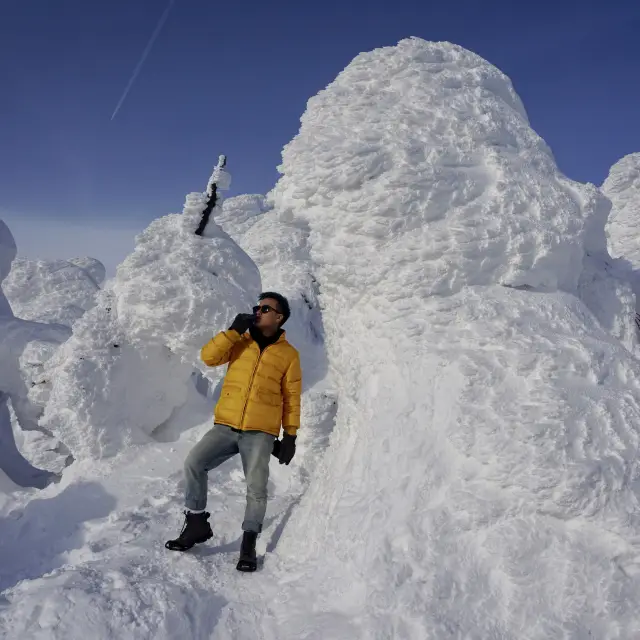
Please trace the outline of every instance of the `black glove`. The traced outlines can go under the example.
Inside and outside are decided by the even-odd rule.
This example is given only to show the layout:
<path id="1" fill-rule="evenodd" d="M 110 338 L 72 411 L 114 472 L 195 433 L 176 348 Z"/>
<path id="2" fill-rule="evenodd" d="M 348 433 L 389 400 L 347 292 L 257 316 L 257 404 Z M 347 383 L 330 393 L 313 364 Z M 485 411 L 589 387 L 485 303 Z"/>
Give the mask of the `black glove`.
<path id="1" fill-rule="evenodd" d="M 272 454 L 279 459 L 280 464 L 284 464 L 289 465 L 295 454 L 296 446 L 295 444 L 296 436 L 292 436 L 284 432 L 282 440 L 276 440 L 275 439 Z"/>
<path id="2" fill-rule="evenodd" d="M 253 314 L 241 313 L 236 316 L 234 320 L 229 329 L 237 331 L 240 335 L 244 334 L 250 327 L 254 322 L 255 319 Z"/>

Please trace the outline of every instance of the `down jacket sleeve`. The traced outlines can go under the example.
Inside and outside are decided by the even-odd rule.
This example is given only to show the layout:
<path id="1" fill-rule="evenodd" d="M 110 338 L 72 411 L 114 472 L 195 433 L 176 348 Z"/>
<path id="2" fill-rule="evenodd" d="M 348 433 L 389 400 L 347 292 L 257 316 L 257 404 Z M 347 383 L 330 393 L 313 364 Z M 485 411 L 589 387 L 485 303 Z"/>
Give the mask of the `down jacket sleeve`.
<path id="1" fill-rule="evenodd" d="M 300 426 L 301 406 L 302 375 L 299 356 L 296 352 L 282 380 L 283 412 L 282 425 L 285 432 L 291 435 L 295 435 Z"/>
<path id="2" fill-rule="evenodd" d="M 227 330 L 219 333 L 204 346 L 201 351 L 201 358 L 204 363 L 209 366 L 217 366 L 225 364 L 229 362 L 233 348 L 242 338 L 235 330 Z"/>

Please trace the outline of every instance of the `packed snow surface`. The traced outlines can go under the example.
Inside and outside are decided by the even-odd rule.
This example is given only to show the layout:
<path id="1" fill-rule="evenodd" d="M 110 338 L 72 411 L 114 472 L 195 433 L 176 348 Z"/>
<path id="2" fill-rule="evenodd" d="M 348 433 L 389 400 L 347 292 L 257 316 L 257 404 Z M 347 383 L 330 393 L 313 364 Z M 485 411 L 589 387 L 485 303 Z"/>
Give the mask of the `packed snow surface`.
<path id="1" fill-rule="evenodd" d="M 47 422 L 78 458 L 58 483 L 35 495 L 9 487 L 0 508 L 0 633 L 9 640 L 26 638 L 306 640 L 636 638 L 640 627 L 639 468 L 640 370 L 630 323 L 634 299 L 621 266 L 606 253 L 605 227 L 610 204 L 594 186 L 574 183 L 560 174 L 545 143 L 532 130 L 508 78 L 485 61 L 458 46 L 412 39 L 358 56 L 328 88 L 310 100 L 297 137 L 283 150 L 282 178 L 267 198 L 243 197 L 216 211 L 203 239 L 192 235 L 206 195 L 191 195 L 182 216 L 162 218 L 138 239 L 136 250 L 119 269 L 115 287 L 74 325 L 74 336 L 60 350 Z M 272 461 L 267 522 L 258 549 L 265 563 L 250 576 L 235 572 L 244 498 L 241 467 L 237 458 L 210 473 L 210 502 L 214 539 L 188 554 L 170 554 L 162 546 L 179 528 L 182 462 L 190 447 L 210 426 L 216 372 L 197 370 L 195 346 L 249 304 L 260 286 L 288 294 L 293 306 L 286 334 L 302 354 L 304 375 L 303 417 L 297 456 L 287 469 Z M 175 376 L 178 397 L 168 400 L 168 376 Z M 14 553 L 18 545 L 31 551 L 28 562 Z M 131 446 L 140 434 L 152 435 L 143 446 Z M 170 412 L 160 429 L 152 426 Z"/>

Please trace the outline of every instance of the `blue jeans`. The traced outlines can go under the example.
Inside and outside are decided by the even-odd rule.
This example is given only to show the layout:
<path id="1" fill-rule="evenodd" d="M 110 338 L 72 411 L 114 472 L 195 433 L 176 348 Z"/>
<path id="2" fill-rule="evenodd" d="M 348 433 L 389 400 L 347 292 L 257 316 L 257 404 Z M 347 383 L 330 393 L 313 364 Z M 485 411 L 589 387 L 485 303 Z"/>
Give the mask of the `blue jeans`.
<path id="1" fill-rule="evenodd" d="M 242 527 L 243 531 L 261 532 L 267 504 L 267 486 L 269 475 L 269 463 L 275 436 L 261 431 L 240 431 L 221 424 L 214 424 L 213 428 L 205 434 L 189 453 L 185 461 L 184 468 L 186 482 L 185 495 L 186 508 L 192 510 L 202 510 L 206 508 L 208 471 L 215 468 L 238 453 L 240 453 L 247 486 L 245 515 Z"/>

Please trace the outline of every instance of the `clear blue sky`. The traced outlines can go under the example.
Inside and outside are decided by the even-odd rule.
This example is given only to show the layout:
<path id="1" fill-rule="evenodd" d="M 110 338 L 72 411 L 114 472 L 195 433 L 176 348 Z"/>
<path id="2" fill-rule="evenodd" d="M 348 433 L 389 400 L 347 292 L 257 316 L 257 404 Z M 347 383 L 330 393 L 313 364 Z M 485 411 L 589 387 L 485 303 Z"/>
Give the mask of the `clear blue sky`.
<path id="1" fill-rule="evenodd" d="M 0 209 L 22 245 L 35 218 L 51 233 L 50 244 L 59 241 L 56 232 L 65 227 L 94 229 L 105 235 L 144 227 L 153 217 L 180 210 L 185 192 L 203 189 L 218 153 L 227 153 L 234 182 L 232 194 L 268 191 L 277 179 L 281 148 L 296 133 L 306 100 L 327 84 L 361 51 L 392 44 L 407 36 L 453 41 L 478 53 L 510 75 L 536 129 L 550 145 L 562 170 L 573 179 L 601 183 L 610 165 L 626 153 L 640 150 L 640 35 L 640 1 L 537 1 L 533 2 L 459 0 L 452 3 L 423 0 L 228 1 L 176 0 L 144 67 L 114 121 L 110 117 L 155 26 L 168 3 L 164 0 L 3 0 L 0 12 Z"/>

